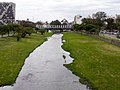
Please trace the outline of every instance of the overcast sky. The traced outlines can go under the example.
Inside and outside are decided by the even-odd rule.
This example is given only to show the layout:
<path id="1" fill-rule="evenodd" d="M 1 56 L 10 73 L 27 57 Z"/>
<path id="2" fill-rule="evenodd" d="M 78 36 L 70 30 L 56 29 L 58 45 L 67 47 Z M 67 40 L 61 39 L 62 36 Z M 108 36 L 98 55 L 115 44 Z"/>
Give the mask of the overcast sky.
<path id="1" fill-rule="evenodd" d="M 84 17 L 87 17 L 88 15 L 92 15 L 92 13 L 96 13 L 98 11 L 103 11 L 110 15 L 120 14 L 120 0 L 0 0 L 0 2 L 12 2 L 16 3 L 16 19 L 22 20 L 26 20 L 28 18 L 32 21 L 50 21 L 58 19 L 61 20 L 65 18 L 69 21 L 73 21 L 74 16 L 76 15 L 80 15 Z"/>

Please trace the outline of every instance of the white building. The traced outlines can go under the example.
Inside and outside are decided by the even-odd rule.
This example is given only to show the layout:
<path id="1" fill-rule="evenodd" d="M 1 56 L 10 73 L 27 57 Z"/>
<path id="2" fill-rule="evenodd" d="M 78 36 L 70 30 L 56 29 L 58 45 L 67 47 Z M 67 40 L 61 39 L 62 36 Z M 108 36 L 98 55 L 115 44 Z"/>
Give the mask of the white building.
<path id="1" fill-rule="evenodd" d="M 81 18 L 83 17 L 79 15 L 76 15 L 74 18 L 74 24 L 82 24 Z"/>
<path id="2" fill-rule="evenodd" d="M 0 23 L 4 24 L 13 23 L 15 22 L 15 3 L 9 2 L 0 2 Z"/>
<path id="3" fill-rule="evenodd" d="M 61 24 L 69 25 L 69 22 L 65 19 L 64 18 L 61 22 Z"/>

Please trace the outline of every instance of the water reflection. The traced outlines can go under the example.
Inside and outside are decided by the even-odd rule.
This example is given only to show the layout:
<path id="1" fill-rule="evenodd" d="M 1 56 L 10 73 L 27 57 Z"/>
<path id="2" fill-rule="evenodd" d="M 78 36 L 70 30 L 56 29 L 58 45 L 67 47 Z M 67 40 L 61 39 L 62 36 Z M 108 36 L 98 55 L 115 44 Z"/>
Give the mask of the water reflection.
<path id="1" fill-rule="evenodd" d="M 63 64 L 68 64 L 72 62 L 74 60 L 68 56 L 71 53 L 65 52 L 61 47 L 62 43 L 61 36 L 62 38 L 62 34 L 56 34 L 49 38 L 49 40 L 44 43 L 39 47 L 35 49 L 25 61 L 25 63 L 17 79 L 15 84 L 11 87 L 9 86 L 1 87 L 0 90 L 87 90 L 85 85 L 80 84 L 79 82 L 79 78 L 73 74 L 72 73 L 72 72 L 68 70 L 68 69 L 63 66 Z"/>

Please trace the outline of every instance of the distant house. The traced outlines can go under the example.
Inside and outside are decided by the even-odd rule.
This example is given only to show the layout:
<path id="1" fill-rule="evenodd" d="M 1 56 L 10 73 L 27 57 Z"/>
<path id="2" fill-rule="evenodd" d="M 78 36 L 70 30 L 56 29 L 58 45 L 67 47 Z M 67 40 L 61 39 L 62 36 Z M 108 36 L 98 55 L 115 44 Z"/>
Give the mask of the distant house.
<path id="1" fill-rule="evenodd" d="M 61 24 L 66 25 L 70 24 L 69 23 L 66 19 L 63 19 L 61 22 Z"/>
<path id="2" fill-rule="evenodd" d="M 0 2 L 0 23 L 3 24 L 14 23 L 15 21 L 15 3 L 9 2 Z"/>

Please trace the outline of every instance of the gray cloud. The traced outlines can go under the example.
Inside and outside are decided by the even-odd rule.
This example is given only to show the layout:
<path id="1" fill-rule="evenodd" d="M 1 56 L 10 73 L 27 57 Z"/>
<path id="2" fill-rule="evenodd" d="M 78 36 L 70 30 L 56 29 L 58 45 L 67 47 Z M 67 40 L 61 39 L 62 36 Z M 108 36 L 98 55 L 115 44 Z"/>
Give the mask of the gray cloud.
<path id="1" fill-rule="evenodd" d="M 116 4 L 120 3 L 120 0 L 112 0 L 108 1 L 108 3 Z"/>
<path id="2" fill-rule="evenodd" d="M 16 4 L 16 19 L 25 19 L 30 18 L 30 20 L 39 21 L 39 20 L 46 21 L 51 21 L 57 19 L 62 20 L 64 18 L 69 19 L 67 20 L 72 21 L 74 16 L 78 14 L 83 16 L 84 17 L 85 17 L 92 14 L 92 13 L 96 13 L 98 11 L 104 11 L 109 15 L 111 15 L 120 14 L 120 10 L 119 5 L 120 7 L 120 1 L 118 0 L 0 0 L 2 2 L 15 2 Z"/>

